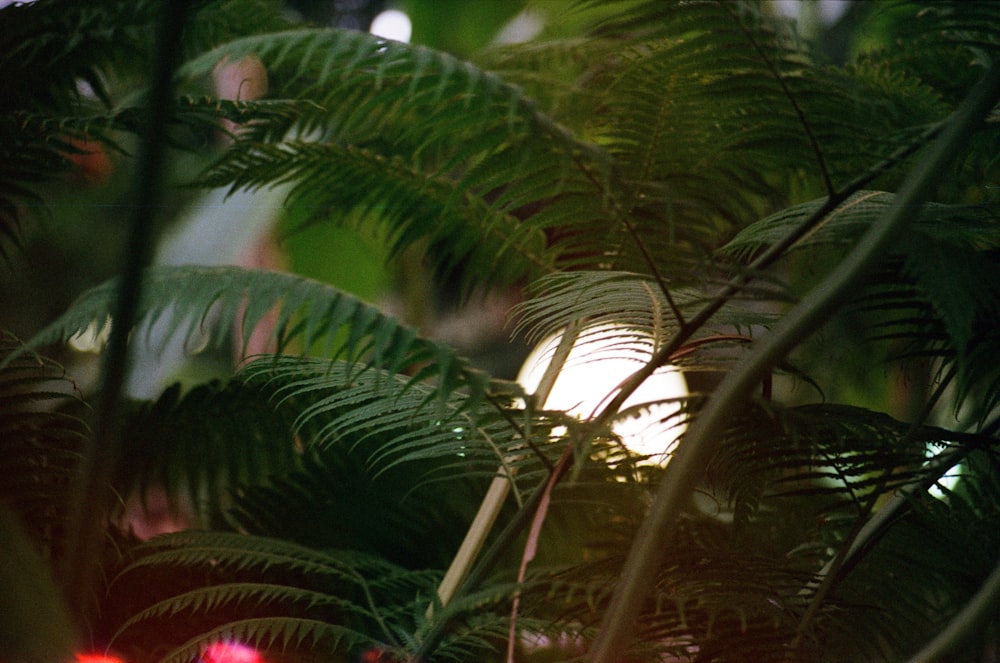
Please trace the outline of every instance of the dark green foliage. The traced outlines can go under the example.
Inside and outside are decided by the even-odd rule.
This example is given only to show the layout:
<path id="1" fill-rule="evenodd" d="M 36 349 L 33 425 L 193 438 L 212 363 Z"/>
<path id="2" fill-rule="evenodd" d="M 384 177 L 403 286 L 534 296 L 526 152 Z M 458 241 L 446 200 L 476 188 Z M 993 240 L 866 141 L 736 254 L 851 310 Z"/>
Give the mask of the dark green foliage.
<path id="1" fill-rule="evenodd" d="M 65 494 L 77 468 L 84 441 L 88 433 L 82 396 L 60 366 L 40 356 L 24 354 L 8 363 L 0 378 L 0 473 L 4 478 L 0 491 L 0 499 L 20 516 L 28 530 L 50 555 L 58 554 L 66 513 Z M 21 343 L 5 334 L 0 340 L 0 355 L 9 360 L 11 354 L 22 350 Z"/>
<path id="2" fill-rule="evenodd" d="M 115 482 L 122 494 L 145 495 L 149 489 L 163 487 L 170 494 L 187 494 L 192 504 L 203 504 L 203 508 L 217 511 L 228 502 L 227 493 L 230 486 L 266 481 L 270 475 L 293 467 L 297 456 L 292 425 L 292 414 L 272 403 L 270 393 L 234 382 L 225 385 L 213 384 L 200 385 L 181 395 L 179 384 L 167 389 L 155 403 L 138 403 L 129 415 L 124 435 L 131 441 L 121 460 L 120 475 Z"/>
<path id="3" fill-rule="evenodd" d="M 635 541 L 658 553 L 657 567 L 626 601 L 637 608 L 630 640 L 620 647 L 630 660 L 753 661 L 904 660 L 945 632 L 943 647 L 927 654 L 951 660 L 986 660 L 997 647 L 996 604 L 978 602 L 997 566 L 1000 281 L 996 154 L 1000 139 L 995 109 L 978 118 L 952 164 L 937 171 L 879 264 L 814 335 L 799 334 L 720 420 L 712 455 L 688 477 L 697 489 L 680 496 L 670 539 L 653 548 L 645 521 L 665 469 L 639 466 L 609 426 L 648 408 L 622 408 L 613 399 L 628 383 L 600 385 L 605 409 L 583 423 L 543 409 L 515 385 L 494 379 L 451 348 L 348 293 L 298 275 L 232 267 L 181 266 L 147 269 L 136 319 L 126 322 L 134 344 L 178 336 L 188 349 L 240 354 L 263 329 L 277 352 L 251 359 L 227 377 L 123 408 L 124 444 L 108 494 L 124 501 L 162 488 L 174 507 L 188 503 L 207 528 L 137 542 L 111 525 L 121 504 L 108 504 L 100 564 L 107 580 L 93 595 L 101 611 L 85 625 L 95 645 L 120 651 L 131 662 L 188 663 L 219 638 L 251 642 L 277 661 L 346 661 L 376 650 L 397 660 L 502 661 L 514 623 L 516 660 L 571 660 L 602 636 Z M 435 276 L 465 295 L 492 288 L 524 287 L 514 324 L 533 341 L 575 325 L 618 325 L 686 372 L 694 394 L 681 399 L 687 420 L 699 422 L 718 385 L 752 362 L 762 344 L 840 263 L 857 255 L 866 232 L 901 210 L 901 190 L 1000 51 L 1000 4 L 987 2 L 869 3 L 854 13 L 857 52 L 847 64 L 828 64 L 768 3 L 721 0 L 574 2 L 570 34 L 488 49 L 467 61 L 429 47 L 389 42 L 365 33 L 295 26 L 270 1 L 203 1 L 189 18 L 167 139 L 177 149 L 219 148 L 184 185 L 241 191 L 274 188 L 306 223 L 362 228 L 385 241 L 392 259 L 419 251 Z M 96 139 L 125 157 L 144 126 L 149 45 L 159 2 L 41 0 L 0 10 L 0 246 L 9 247 L 27 204 L 48 203 L 81 140 Z M 61 564 L 70 487 L 89 437 L 87 401 L 55 365 L 32 354 L 105 324 L 116 310 L 117 280 L 93 287 L 24 346 L 9 339 L 0 347 L 0 498 L 45 560 Z M 506 476 L 514 494 L 487 541 L 487 561 L 445 606 L 436 591 L 492 478 Z M 214 67 L 252 54 L 264 63 L 271 83 L 267 99 L 226 101 L 205 96 Z M 242 125 L 223 146 L 215 138 L 220 119 Z M 969 618 L 968 634 L 951 637 L 950 622 Z"/>

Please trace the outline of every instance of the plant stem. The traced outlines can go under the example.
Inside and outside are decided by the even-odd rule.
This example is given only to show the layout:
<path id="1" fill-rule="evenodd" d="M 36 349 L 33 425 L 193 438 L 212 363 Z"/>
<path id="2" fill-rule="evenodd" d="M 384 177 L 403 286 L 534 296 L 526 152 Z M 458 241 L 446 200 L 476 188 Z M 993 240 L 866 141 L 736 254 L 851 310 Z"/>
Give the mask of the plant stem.
<path id="1" fill-rule="evenodd" d="M 158 26 L 151 94 L 148 99 L 148 117 L 139 154 L 133 204 L 109 343 L 102 369 L 102 382 L 93 433 L 83 456 L 70 508 L 68 527 L 67 554 L 64 560 L 63 576 L 66 581 L 69 602 L 84 625 L 88 622 L 92 607 L 91 597 L 106 523 L 109 486 L 121 455 L 123 441 L 121 394 L 128 364 L 128 339 L 138 307 L 142 284 L 142 273 L 149 260 L 153 218 L 160 206 L 162 170 L 166 155 L 166 128 L 172 108 L 172 76 L 180 55 L 180 39 L 190 0 L 172 0 L 162 3 L 162 13 Z"/>
<path id="2" fill-rule="evenodd" d="M 743 404 L 751 390 L 783 356 L 823 322 L 842 302 L 889 248 L 909 222 L 918 215 L 920 206 L 929 195 L 943 169 L 964 147 L 967 139 L 1000 97 L 1000 63 L 992 65 L 988 73 L 954 114 L 942 134 L 915 165 L 898 194 L 896 204 L 863 235 L 854 250 L 817 286 L 777 324 L 733 370 L 708 399 L 704 409 L 692 424 L 667 467 L 654 502 L 635 539 L 614 594 L 588 658 L 593 663 L 611 663 L 621 660 L 644 601 L 654 584 L 653 579 L 662 561 L 662 552 L 669 544 L 677 518 L 685 501 L 701 478 L 719 443 L 720 436 L 729 416 Z"/>
<path id="3" fill-rule="evenodd" d="M 465 579 L 454 594 L 458 596 L 465 595 L 484 581 L 508 548 L 532 519 L 547 490 L 549 481 L 548 477 L 540 482 L 489 547 L 472 568 Z M 418 650 L 410 660 L 410 663 L 417 663 L 428 660 L 444 636 L 453 616 L 450 612 L 444 612 L 433 623 Z"/>
<path id="4" fill-rule="evenodd" d="M 506 474 L 502 465 L 496 478 L 492 481 L 457 553 L 438 588 L 438 598 L 442 606 L 446 605 L 453 597 L 467 576 L 495 522 L 510 490 L 513 477 Z M 549 394 L 577 338 L 579 331 L 578 325 L 571 325 L 563 334 L 553 356 L 544 373 L 534 395 L 539 405 L 543 405 Z M 433 617 L 433 602 L 426 611 L 427 618 Z"/>
<path id="5" fill-rule="evenodd" d="M 1000 563 L 992 571 L 978 591 L 966 605 L 932 641 L 928 643 L 916 654 L 909 659 L 909 663 L 932 663 L 936 661 L 951 660 L 947 657 L 976 630 L 990 614 L 995 614 L 996 608 L 1000 600 Z"/>

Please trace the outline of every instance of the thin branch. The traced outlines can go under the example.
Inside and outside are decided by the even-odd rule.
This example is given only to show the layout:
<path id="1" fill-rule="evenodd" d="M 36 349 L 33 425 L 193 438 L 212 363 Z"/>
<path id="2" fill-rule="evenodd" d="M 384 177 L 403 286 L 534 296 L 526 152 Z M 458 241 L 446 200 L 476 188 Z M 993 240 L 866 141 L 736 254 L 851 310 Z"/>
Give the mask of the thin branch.
<path id="1" fill-rule="evenodd" d="M 730 3 L 724 1 L 719 3 L 731 16 L 753 48 L 781 87 L 783 93 L 792 107 L 805 133 L 815 157 L 828 195 L 834 195 L 836 190 L 831 179 L 824 155 L 802 109 L 787 84 L 784 77 L 743 22 L 733 13 L 733 9 Z"/>
<path id="2" fill-rule="evenodd" d="M 172 109 L 172 76 L 180 55 L 180 39 L 188 12 L 190 0 L 176 0 L 164 3 L 158 28 L 152 87 L 148 103 L 149 120 L 145 127 L 135 183 L 135 199 L 119 284 L 119 289 L 108 347 L 103 367 L 101 390 L 93 433 L 83 457 L 70 508 L 67 551 L 63 571 L 68 587 L 68 599 L 84 623 L 88 620 L 99 549 L 104 537 L 105 508 L 110 481 L 120 457 L 123 443 L 121 394 L 128 364 L 128 338 L 138 307 L 142 285 L 142 274 L 151 253 L 152 218 L 162 196 L 161 177 L 166 154 L 167 136 L 166 128 Z"/>
<path id="3" fill-rule="evenodd" d="M 1000 600 L 1000 563 L 998 563 L 971 600 L 952 618 L 947 627 L 909 659 L 909 663 L 932 663 L 936 661 L 952 660 L 948 656 L 975 632 L 986 619 L 995 614 Z"/>
<path id="4" fill-rule="evenodd" d="M 623 212 L 619 211 L 621 219 L 631 237 L 641 253 L 660 289 L 664 295 L 667 302 L 680 328 L 684 328 L 686 324 L 685 320 L 679 307 L 674 299 L 664 278 L 660 272 L 652 256 L 639 235 L 637 230 L 631 220 Z"/>
<path id="5" fill-rule="evenodd" d="M 547 478 L 540 482 L 489 547 L 483 554 L 453 595 L 461 597 L 482 584 L 533 517 L 545 493 L 548 482 Z M 435 620 L 416 652 L 410 659 L 410 663 L 420 663 L 428 660 L 446 633 L 455 615 L 446 612 Z"/>
<path id="6" fill-rule="evenodd" d="M 574 161 L 592 184 L 601 194 L 611 197 L 611 207 L 617 217 L 624 225 L 630 236 L 641 253 L 646 264 L 669 305 L 679 327 L 684 328 L 685 322 L 680 309 L 673 297 L 666 282 L 655 261 L 640 237 L 635 227 L 612 194 L 601 184 L 586 165 L 574 154 Z"/>
<path id="7" fill-rule="evenodd" d="M 510 490 L 513 477 L 511 473 L 506 473 L 502 464 L 498 476 L 492 481 L 468 530 L 465 537 L 438 588 L 437 597 L 442 606 L 448 604 L 465 580 L 496 520 Z M 580 324 L 571 324 L 564 332 L 533 396 L 537 403 L 544 404 L 578 336 Z M 425 614 L 429 619 L 433 614 L 434 604 L 432 601 Z M 527 505 L 521 505 L 522 511 Z"/>
<path id="8" fill-rule="evenodd" d="M 514 418 L 510 413 L 509 409 L 498 402 L 495 395 L 487 393 L 486 398 L 493 407 L 501 416 L 514 430 L 517 434 L 519 438 L 525 442 L 535 455 L 538 460 L 545 466 L 548 472 L 552 472 L 554 468 L 552 461 L 547 457 L 539 446 L 531 438 L 530 430 L 525 430 Z"/>
<path id="9" fill-rule="evenodd" d="M 855 567 L 866 553 L 874 548 L 875 543 L 897 522 L 902 518 L 914 495 L 928 490 L 938 482 L 942 476 L 979 446 L 978 438 L 966 438 L 961 448 L 934 460 L 929 472 L 920 482 L 903 486 L 897 490 L 893 496 L 873 514 L 870 508 L 862 513 L 851 533 L 844 540 L 850 545 L 842 545 L 834 559 L 830 560 L 816 576 L 822 580 L 798 626 L 796 640 L 791 650 L 795 649 L 795 645 L 817 613 L 823 599 L 844 576 L 848 570 Z M 925 421 L 933 405 L 942 397 L 954 374 L 953 370 L 935 392 L 918 418 L 917 422 Z M 808 592 L 815 584 L 815 580 L 801 590 L 800 595 Z M 917 423 L 907 433 L 907 438 L 916 432 Z M 876 490 L 874 495 L 878 495 L 882 490 Z"/>
<path id="10" fill-rule="evenodd" d="M 925 146 L 928 141 L 936 138 L 944 125 L 943 121 L 930 127 L 914 140 L 851 182 L 837 193 L 829 196 L 815 212 L 778 241 L 770 245 L 744 270 L 722 286 L 709 303 L 681 328 L 675 338 L 652 356 L 648 364 L 634 373 L 622 386 L 616 397 L 610 401 L 601 417 L 605 421 L 616 413 L 627 398 L 650 376 L 659 368 L 671 361 L 675 353 L 736 294 L 753 280 L 755 274 L 761 272 L 781 257 L 793 246 L 813 230 L 844 202 L 887 171 Z"/>
<path id="11" fill-rule="evenodd" d="M 637 535 L 588 659 L 593 663 L 610 663 L 620 660 L 629 640 L 640 609 L 662 560 L 661 555 L 670 540 L 681 506 L 701 478 L 719 443 L 721 433 L 732 412 L 740 407 L 755 384 L 792 348 L 827 319 L 849 294 L 850 290 L 873 268 L 911 220 L 932 189 L 941 172 L 963 149 L 968 138 L 1000 97 L 1000 63 L 994 63 L 987 74 L 953 115 L 947 127 L 924 158 L 917 162 L 898 195 L 896 204 L 863 235 L 852 252 L 818 285 L 776 325 L 771 334 L 761 338 L 755 349 L 740 362 L 708 399 L 704 409 L 691 425 L 666 468 L 658 493 Z"/>
<path id="12" fill-rule="evenodd" d="M 507 663 L 515 663 L 515 645 L 517 638 L 517 624 L 521 595 L 520 587 L 526 576 L 528 566 L 536 555 L 542 528 L 547 517 L 553 491 L 571 466 L 575 456 L 574 451 L 574 446 L 571 441 L 566 447 L 555 470 L 550 473 L 545 483 L 540 500 L 535 508 L 524 549 L 518 570 L 516 581 L 518 586 L 512 601 L 508 640 Z"/>

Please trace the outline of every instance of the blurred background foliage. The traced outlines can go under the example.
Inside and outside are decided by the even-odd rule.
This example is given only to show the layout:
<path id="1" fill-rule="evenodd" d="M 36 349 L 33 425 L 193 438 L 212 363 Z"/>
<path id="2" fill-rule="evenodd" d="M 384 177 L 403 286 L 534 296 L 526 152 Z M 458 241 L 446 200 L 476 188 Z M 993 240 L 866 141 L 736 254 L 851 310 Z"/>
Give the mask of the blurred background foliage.
<path id="1" fill-rule="evenodd" d="M 717 509 L 712 518 L 700 513 L 698 526 L 686 524 L 675 553 L 676 567 L 697 574 L 708 549 L 718 553 L 720 585 L 738 578 L 752 586 L 757 577 L 748 578 L 726 566 L 736 559 L 750 567 L 773 570 L 767 563 L 788 553 L 790 565 L 766 580 L 781 588 L 796 586 L 816 560 L 829 555 L 847 528 L 841 524 L 845 505 L 853 507 L 885 487 L 866 473 L 876 463 L 905 465 L 919 463 L 928 443 L 959 444 L 916 436 L 902 423 L 917 418 L 931 388 L 926 363 L 910 363 L 910 371 L 895 375 L 898 365 L 892 361 L 910 351 L 904 337 L 897 343 L 871 344 L 865 334 L 883 322 L 891 334 L 898 319 L 886 315 L 875 300 L 870 308 L 862 306 L 832 319 L 812 342 L 804 345 L 770 387 L 784 406 L 824 402 L 860 406 L 893 416 L 856 417 L 853 410 L 838 410 L 829 427 L 818 432 L 815 427 L 831 410 L 794 410 L 776 413 L 765 407 L 754 407 L 731 433 L 737 440 L 712 465 L 713 477 L 722 477 L 715 493 L 705 490 L 706 512 Z M 393 254 L 390 240 L 367 221 L 393 210 L 376 206 L 347 211 L 340 225 L 313 223 L 317 210 L 288 204 L 288 190 L 279 187 L 272 191 L 203 192 L 190 178 L 214 162 L 229 140 L 215 126 L 213 117 L 200 124 L 186 121 L 169 135 L 173 146 L 168 179 L 170 194 L 156 220 L 157 263 L 235 264 L 284 269 L 334 286 L 395 315 L 432 338 L 446 341 L 494 376 L 513 378 L 525 350 L 522 338 L 510 339 L 511 328 L 505 325 L 508 314 L 522 298 L 520 281 L 492 293 L 464 293 L 460 278 L 434 271 L 423 255 L 436 249 L 424 243 Z M 631 54 L 638 61 L 650 53 L 616 53 L 615 38 L 642 32 L 643 25 L 614 24 L 621 34 L 597 35 L 600 46 L 590 53 L 573 42 L 592 28 L 595 15 L 605 11 L 608 16 L 634 3 L 594 3 L 585 14 L 576 0 L 542 0 L 532 3 L 498 0 L 401 0 L 397 3 L 375 0 L 288 1 L 278 12 L 270 2 L 249 7 L 226 35 L 191 31 L 191 50 L 244 34 L 306 23 L 366 31 L 385 10 L 400 10 L 410 18 L 410 41 L 472 60 L 525 90 L 547 115 L 573 129 L 580 138 L 615 148 L 627 167 L 641 173 L 643 165 L 621 146 L 629 136 L 615 132 L 628 123 L 630 109 L 615 104 L 615 85 L 626 86 L 651 73 L 640 66 L 631 69 L 623 65 Z M 459 446 L 458 460 L 444 469 L 460 474 L 464 480 L 443 487 L 430 480 L 415 487 L 406 485 L 407 474 L 397 467 L 381 468 L 367 459 L 363 443 L 344 456 L 315 456 L 272 484 L 241 488 L 239 508 L 225 525 L 236 523 L 245 532 L 270 534 L 318 548 L 349 546 L 380 553 L 409 571 L 425 566 L 443 566 L 462 532 L 453 523 L 465 523 L 491 469 L 482 470 L 482 459 L 466 458 L 468 450 Z M 37 189 L 39 203 L 25 205 L 13 240 L 23 246 L 5 248 L 6 270 L 0 283 L 0 327 L 28 339 L 68 308 L 80 293 L 116 274 L 128 216 L 129 186 L 134 168 L 135 141 L 124 132 L 111 134 L 115 144 L 86 141 L 82 136 L 68 135 L 63 159 L 40 165 L 49 181 Z M 859 108 L 871 113 L 872 126 L 905 126 L 909 131 L 928 118 L 941 119 L 967 91 L 981 70 L 958 63 L 950 54 L 938 60 L 897 46 L 914 35 L 900 24 L 911 15 L 905 7 L 897 13 L 876 2 L 805 1 L 762 3 L 763 12 L 788 16 L 791 37 L 808 41 L 817 62 L 850 66 L 874 51 L 885 55 L 886 68 L 862 70 L 872 88 L 895 90 L 891 111 L 904 117 L 878 115 L 882 109 Z M 205 420 L 242 417 L 242 424 L 281 440 L 289 454 L 301 440 L 287 435 L 293 414 L 269 417 L 267 388 L 285 395 L 289 389 L 308 388 L 292 381 L 283 386 L 277 378 L 259 391 L 257 383 L 220 385 L 207 381 L 231 375 L 238 352 L 231 344 L 221 343 L 192 363 L 176 364 L 167 351 L 156 353 L 136 370 L 149 380 L 130 384 L 131 395 L 156 400 L 135 404 L 129 415 L 131 432 L 146 442 L 138 454 L 154 456 L 165 449 L 178 447 L 177 438 L 194 439 L 185 432 Z M 613 493 L 616 512 L 611 519 L 615 527 L 597 532 L 595 550 L 577 545 L 575 529 L 561 530 L 559 517 L 547 532 L 542 556 L 592 566 L 584 584 L 576 588 L 577 577 L 546 578 L 542 586 L 569 587 L 571 597 L 561 618 L 593 618 L 588 609 L 606 596 L 606 588 L 615 578 L 618 569 L 599 555 L 626 546 L 649 496 L 630 481 L 631 472 L 620 467 L 601 469 L 566 488 L 556 512 L 570 504 L 599 505 L 593 511 L 604 516 L 602 500 Z M 806 163 L 799 170 L 775 172 L 763 168 L 730 188 L 727 182 L 709 190 L 722 201 L 718 207 L 740 211 L 713 228 L 712 243 L 728 234 L 731 241 L 721 252 L 726 258 L 744 258 L 758 250 L 766 234 L 756 224 L 749 238 L 738 233 L 740 224 L 749 224 L 789 204 L 823 196 L 823 184 Z M 817 502 L 805 497 L 808 490 L 790 480 L 787 511 L 760 509 L 763 476 L 781 483 L 781 473 L 811 462 L 816 449 L 832 458 L 841 453 L 843 440 L 853 440 L 861 429 L 876 441 L 859 453 L 855 484 L 826 484 L 814 489 L 831 502 L 814 523 L 814 549 L 788 551 L 803 533 L 781 516 L 796 511 L 795 523 L 807 521 Z M 942 176 L 936 195 L 952 203 L 978 203 L 993 194 L 981 182 L 996 181 L 996 136 L 990 135 L 957 168 L 976 174 L 970 178 Z M 880 568 L 893 565 L 892 554 L 920 547 L 922 528 L 931 532 L 936 559 L 960 555 L 962 547 L 975 547 L 976 533 L 966 532 L 952 542 L 939 530 L 944 516 L 932 501 L 909 526 L 894 531 Z M 106 96 L 113 102 L 129 99 L 140 82 L 149 58 L 149 33 L 137 27 L 132 58 L 114 68 L 120 78 L 72 81 L 84 101 Z M 812 287 L 843 254 L 842 246 L 833 240 L 797 252 L 779 264 L 777 275 L 788 280 L 779 296 L 797 296 Z M 722 621 L 721 631 L 713 631 L 726 605 L 712 605 L 708 595 L 707 604 L 686 606 L 682 598 L 676 608 L 679 620 L 706 634 L 704 656 L 710 661 L 713 646 L 721 647 L 737 636 L 739 618 Z M 954 502 L 970 522 L 995 522 L 995 516 L 978 512 L 997 495 L 987 468 L 981 473 L 988 479 L 954 491 Z M 90 394 L 96 385 L 96 359 L 86 350 L 57 356 L 77 379 L 71 388 Z M 141 572 L 116 579 L 115 592 L 126 597 L 142 596 L 145 583 L 168 596 L 175 578 L 156 571 L 147 576 Z M 109 623 L 129 622 L 137 650 L 159 622 L 136 626 L 145 603 L 113 605 Z M 185 562 L 184 546 L 202 539 L 169 538 L 139 553 L 139 569 L 146 554 L 167 566 Z M 752 606 L 751 617 L 764 616 L 794 629 L 794 616 L 775 613 L 758 588 L 735 586 L 733 593 L 744 592 Z M 651 620 L 643 637 L 681 650 L 684 644 L 669 640 L 677 626 L 670 608 L 661 613 L 664 621 Z M 834 174 L 846 178 L 881 155 L 882 145 L 864 145 L 871 153 L 839 154 L 841 171 Z M 831 601 L 834 612 L 838 601 L 861 603 L 880 575 L 852 575 L 843 598 Z M 484 634 L 482 642 L 452 644 L 461 655 L 506 636 L 497 625 L 472 624 Z M 233 483 L 256 472 L 255 458 L 234 457 L 218 465 L 233 468 Z M 685 154 L 683 136 L 677 137 L 678 154 L 656 155 L 673 167 L 698 164 L 699 153 Z M 195 99 L 218 92 L 219 81 L 207 76 L 181 91 Z M 708 393 L 718 377 L 719 370 L 689 373 L 694 392 Z M 405 575 L 415 595 L 424 597 L 435 588 L 432 575 Z M 212 569 L 215 559 L 205 552 L 187 571 L 216 579 L 223 576 Z M 721 513 L 714 503 L 743 478 L 747 489 L 732 495 L 733 512 Z M 394 616 L 409 626 L 420 621 L 410 604 L 390 606 Z M 540 36 L 560 39 L 552 45 L 514 49 L 508 45 Z M 670 604 L 672 593 L 688 597 L 689 588 L 664 585 L 656 601 Z M 316 418 L 344 416 L 357 403 L 337 403 Z M 296 576 L 298 561 L 274 571 L 277 583 Z M 181 481 L 152 474 L 138 478 L 143 486 L 164 482 L 172 486 Z M 382 435 L 397 434 L 392 421 L 363 439 L 374 444 Z M 897 171 L 880 177 L 876 184 L 890 191 L 901 178 Z M 463 608 L 475 615 L 476 600 L 494 609 L 493 597 L 473 596 Z M 161 395 L 163 386 L 176 379 L 199 385 L 186 392 L 176 387 Z M 749 136 L 747 145 L 774 152 L 801 149 L 801 145 L 753 145 Z M 407 554 L 420 548 L 420 537 L 434 531 L 434 546 L 425 546 L 417 560 Z M 771 445 L 780 443 L 792 451 L 771 466 Z M 898 569 L 900 575 L 920 576 L 920 559 Z M 697 91 L 677 103 L 700 104 L 712 98 Z M 920 68 L 921 80 L 910 85 L 905 73 L 911 64 Z M 233 544 L 221 534 L 216 540 L 205 535 L 206 548 Z M 325 527 L 313 527 L 318 502 L 324 506 Z M 757 643 L 763 651 L 774 646 L 766 627 Z M 738 550 L 748 539 L 767 542 L 758 550 Z M 266 459 L 275 468 L 288 468 L 288 457 Z M 687 248 L 698 243 L 697 229 L 679 228 L 681 234 L 691 230 Z M 837 480 L 828 467 L 817 468 L 821 480 Z M 429 514 L 418 508 L 422 502 L 444 505 Z M 328 472 L 357 481 L 330 484 Z M 428 416 L 417 421 L 430 431 L 439 423 Z M 708 364 L 725 365 L 732 357 L 709 357 Z M 762 305 L 759 319 L 769 321 L 774 310 Z M 885 265 L 885 278 L 892 278 L 900 264 Z M 626 127 L 642 139 L 648 126 Z M 140 466 L 149 458 L 127 458 L 129 466 Z M 850 633 L 842 633 L 839 641 L 850 650 Z M 591 312 L 600 316 L 601 301 L 595 297 Z M 364 560 L 389 576 L 398 572 Z M 611 280 L 606 291 L 616 295 L 621 288 Z M 184 578 L 195 592 L 201 578 Z M 726 162 L 709 174 L 728 174 Z M 350 529 L 358 522 L 370 526 L 359 533 Z M 136 12 L 148 11 L 148 3 L 136 2 Z M 503 585 L 492 590 L 504 596 L 511 588 Z M 467 431 L 451 429 L 444 432 L 452 438 Z M 989 565 L 988 555 L 977 561 L 977 568 Z M 387 511 L 396 517 L 390 521 L 378 520 Z M 906 631 L 887 634 L 905 641 Z M 49 596 L 40 608 L 56 612 L 50 605 Z M 579 77 L 588 74 L 585 95 Z M 238 86 L 234 98 L 251 90 Z M 916 233 L 916 242 L 935 235 Z M 887 144 L 905 143 L 897 134 Z M 196 447 L 186 450 L 193 459 L 199 452 Z M 591 513 L 598 527 L 607 523 Z M 690 71 L 697 71 L 700 63 L 693 59 Z M 350 591 L 364 592 L 363 582 Z M 38 582 L 47 594 L 51 593 L 43 580 Z M 974 580 L 967 582 L 969 591 L 975 590 Z M 982 488 L 982 495 L 964 493 Z M 406 649 L 414 643 L 403 642 L 399 649 Z M 806 450 L 796 456 L 799 442 Z M 608 69 L 597 66 L 603 57 Z M 947 287 L 933 292 L 947 295 Z M 232 576 L 243 580 L 242 570 Z M 537 473 L 518 481 L 538 478 Z M 701 597 L 694 588 L 689 596 Z M 751 649 L 745 660 L 754 660 Z M 58 623 L 54 632 L 65 631 Z M 217 512 L 210 516 L 224 521 Z M 227 496 L 210 496 L 221 501 Z"/>
<path id="2" fill-rule="evenodd" d="M 487 328 L 501 318 L 495 311 L 466 310 L 464 316 L 457 314 L 460 300 L 448 283 L 435 282 L 414 249 L 392 262 L 384 239 L 363 228 L 364 224 L 309 224 L 307 210 L 285 207 L 280 195 L 254 199 L 239 194 L 226 206 L 233 211 L 253 205 L 261 219 L 254 223 L 201 225 L 185 232 L 191 234 L 169 258 L 170 262 L 252 262 L 286 269 L 332 284 L 386 308 L 428 332 L 441 332 L 497 375 L 512 378 L 526 350 L 517 340 L 512 345 L 505 330 Z M 121 253 L 131 168 L 127 165 L 136 147 L 129 136 L 121 135 L 117 153 L 93 141 L 82 146 L 60 178 L 46 184 L 42 194 L 48 204 L 36 206 L 24 221 L 19 238 L 24 250 L 7 251 L 4 278 L 0 280 L 0 327 L 27 339 L 62 312 L 82 291 L 115 275 Z M 537 37 L 573 37 L 594 17 L 582 14 L 571 0 L 544 0 L 528 4 L 523 0 L 460 1 L 456 0 L 288 0 L 283 20 L 263 12 L 247 12 L 250 29 L 262 29 L 266 21 L 289 20 L 367 30 L 378 15 L 391 8 L 405 13 L 411 23 L 411 41 L 465 57 L 479 57 L 486 66 L 505 74 L 503 42 L 521 42 Z M 894 40 L 892 12 L 875 11 L 877 3 L 795 0 L 773 3 L 772 10 L 797 20 L 804 37 L 815 38 L 818 59 L 840 64 L 867 50 L 886 48 Z M 207 128 L 203 133 L 176 135 L 178 149 L 171 156 L 169 181 L 181 185 L 212 161 L 225 142 Z M 158 222 L 157 236 L 167 242 L 191 216 L 212 215 L 211 205 L 221 205 L 222 196 L 208 198 L 196 188 L 175 187 Z M 191 381 L 228 369 L 229 357 L 199 358 Z M 535 82 L 529 79 L 516 81 L 543 99 L 551 95 L 560 75 Z M 135 88 L 135 79 L 107 82 L 110 93 L 121 99 Z M 548 110 L 556 113 L 590 112 L 575 107 L 571 101 Z M 563 81 L 571 81 L 578 71 L 568 63 Z M 210 80 L 190 94 L 211 94 Z M 509 299 L 481 302 L 485 306 L 509 306 Z M 141 60 L 134 61 L 134 76 L 142 72 Z M 552 54 L 547 54 L 546 68 L 553 69 Z M 942 71 L 954 71 L 943 62 Z"/>

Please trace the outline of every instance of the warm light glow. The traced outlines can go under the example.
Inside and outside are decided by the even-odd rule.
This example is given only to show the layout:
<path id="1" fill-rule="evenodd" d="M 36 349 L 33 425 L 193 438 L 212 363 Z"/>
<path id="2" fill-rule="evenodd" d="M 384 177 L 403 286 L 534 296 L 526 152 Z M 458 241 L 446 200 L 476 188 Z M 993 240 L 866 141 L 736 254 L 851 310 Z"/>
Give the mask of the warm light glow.
<path id="1" fill-rule="evenodd" d="M 948 469 L 928 491 L 930 495 L 939 499 L 945 499 L 948 492 L 954 490 L 961 478 L 962 472 L 962 468 L 961 464 L 957 464 Z M 928 445 L 925 452 L 925 456 L 929 462 L 933 463 L 938 452 L 933 445 Z"/>
<path id="2" fill-rule="evenodd" d="M 545 409 L 562 410 L 579 417 L 590 417 L 602 408 L 619 385 L 651 358 L 653 351 L 652 339 L 648 335 L 622 327 L 606 325 L 583 330 L 573 347 L 544 405 Z M 649 458 L 649 462 L 661 464 L 668 460 L 668 455 L 685 427 L 680 410 L 680 400 L 688 394 L 686 382 L 682 374 L 674 367 L 663 367 L 641 385 L 625 402 L 622 409 L 651 404 L 637 416 L 618 420 L 611 427 L 630 451 Z M 527 392 L 532 393 L 536 390 L 561 338 L 561 334 L 544 340 L 529 354 L 518 376 L 518 381 Z"/>
<path id="3" fill-rule="evenodd" d="M 76 663 L 125 663 L 124 660 L 118 657 L 104 654 L 76 654 Z"/>
<path id="4" fill-rule="evenodd" d="M 369 32 L 374 35 L 401 42 L 409 42 L 412 32 L 412 24 L 408 15 L 401 11 L 393 9 L 389 9 L 379 13 L 373 20 Z"/>
<path id="5" fill-rule="evenodd" d="M 208 646 L 203 653 L 202 658 L 202 663 L 266 663 L 261 656 L 254 648 L 242 644 L 229 642 L 217 642 Z"/>

